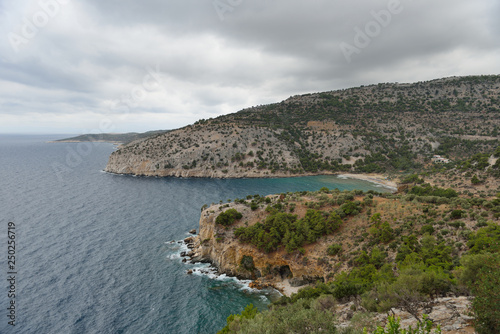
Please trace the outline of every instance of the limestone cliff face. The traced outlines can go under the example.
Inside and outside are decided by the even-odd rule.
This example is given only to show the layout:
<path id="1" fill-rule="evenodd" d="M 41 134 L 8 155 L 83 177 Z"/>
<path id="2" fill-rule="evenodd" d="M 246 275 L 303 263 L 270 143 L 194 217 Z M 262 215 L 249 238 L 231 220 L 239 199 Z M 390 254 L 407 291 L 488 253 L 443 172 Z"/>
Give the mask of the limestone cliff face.
<path id="1" fill-rule="evenodd" d="M 448 143 L 449 139 L 481 141 L 481 150 L 492 151 L 497 145 L 500 103 L 500 76 L 481 76 L 477 77 L 449 78 L 411 84 L 382 84 L 335 91 L 294 96 L 281 102 L 249 108 L 213 119 L 201 120 L 190 126 L 140 139 L 122 146 L 110 156 L 106 170 L 114 173 L 156 176 L 231 178 L 242 177 L 274 177 L 317 174 L 332 171 L 366 171 L 365 162 L 372 171 L 375 163 L 379 170 L 398 170 L 408 167 L 408 162 L 394 165 L 393 161 L 411 161 L 417 165 L 423 163 L 432 156 L 442 143 Z M 451 158 L 460 158 L 477 153 L 477 149 L 457 144 L 445 152 Z"/>
<path id="2" fill-rule="evenodd" d="M 301 165 L 293 147 L 279 138 L 280 132 L 264 128 L 255 128 L 247 126 L 239 126 L 232 124 L 214 125 L 190 126 L 148 139 L 136 141 L 121 147 L 111 154 L 106 168 L 108 172 L 149 176 L 197 177 L 222 178 L 253 177 L 279 177 L 296 175 L 291 169 L 299 169 Z M 290 170 L 279 169 L 286 165 Z"/>
<path id="3" fill-rule="evenodd" d="M 220 273 L 247 279 L 255 279 L 260 278 L 260 282 L 267 282 L 280 281 L 284 279 L 292 279 L 295 285 L 302 285 L 323 278 L 324 274 L 320 268 L 313 264 L 305 264 L 295 255 L 287 254 L 284 250 L 273 252 L 268 254 L 259 250 L 252 245 L 240 243 L 234 235 L 233 229 L 244 225 L 244 222 L 257 220 L 265 214 L 263 210 L 251 211 L 247 206 L 240 204 L 232 204 L 222 209 L 223 205 L 212 206 L 202 212 L 200 220 L 199 234 L 194 239 L 194 247 L 191 254 L 193 261 L 209 262 L 216 266 Z M 244 218 L 227 229 L 215 223 L 216 217 L 222 212 L 231 208 L 234 208 L 243 214 Z M 246 269 L 242 261 L 245 256 L 253 262 L 252 270 Z"/>

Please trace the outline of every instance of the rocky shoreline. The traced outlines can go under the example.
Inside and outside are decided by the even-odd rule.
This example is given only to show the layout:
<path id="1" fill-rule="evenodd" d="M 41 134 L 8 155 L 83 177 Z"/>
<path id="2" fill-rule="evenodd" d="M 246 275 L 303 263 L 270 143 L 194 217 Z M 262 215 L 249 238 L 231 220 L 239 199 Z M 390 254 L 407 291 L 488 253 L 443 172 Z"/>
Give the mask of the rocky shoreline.
<path id="1" fill-rule="evenodd" d="M 449 296 L 437 298 L 424 307 L 418 309 L 418 313 L 420 320 L 425 313 L 435 326 L 440 326 L 443 334 L 470 334 L 475 333 L 473 323 L 474 319 L 471 315 L 471 304 L 473 297 L 467 296 L 457 296 L 450 294 Z M 390 315 L 400 319 L 400 324 L 402 329 L 415 328 L 419 321 L 411 314 L 404 310 L 396 308 L 391 309 L 389 313 L 368 313 L 360 304 L 360 300 L 354 298 L 349 301 L 337 304 L 335 307 L 335 313 L 337 316 L 338 327 L 343 328 L 362 325 L 385 326 Z M 193 236 L 186 237 L 183 241 L 190 251 L 182 252 L 183 262 L 189 261 L 193 263 L 210 263 L 218 274 L 227 274 L 227 272 L 220 271 L 216 264 L 209 259 L 201 256 L 198 252 L 199 243 L 198 242 L 199 235 L 195 235 L 197 230 L 193 229 L 188 232 Z M 282 280 L 263 281 L 256 279 L 249 284 L 250 288 L 260 290 L 270 288 L 277 290 L 283 295 L 290 296 L 298 291 L 302 286 L 294 286 L 290 284 L 290 280 L 287 278 Z M 248 279 L 248 277 L 237 275 L 233 275 L 239 279 Z M 188 270 L 186 274 L 193 274 L 193 270 Z M 359 320 L 364 318 L 364 322 Z"/>
<path id="2" fill-rule="evenodd" d="M 227 274 L 227 272 L 221 271 L 217 265 L 211 259 L 202 257 L 197 253 L 197 248 L 199 245 L 197 242 L 196 230 L 194 229 L 188 232 L 194 236 L 190 236 L 184 239 L 183 242 L 190 251 L 181 252 L 182 262 L 199 263 L 209 263 L 214 270 L 220 275 Z M 292 286 L 288 279 L 281 281 L 276 280 L 272 282 L 270 281 L 261 281 L 257 279 L 249 283 L 249 288 L 260 290 L 271 288 L 286 296 L 290 296 L 295 293 L 301 288 L 298 286 Z M 247 276 L 243 275 L 227 275 L 242 280 L 250 279 Z M 186 274 L 193 274 L 193 270 L 188 270 Z"/>

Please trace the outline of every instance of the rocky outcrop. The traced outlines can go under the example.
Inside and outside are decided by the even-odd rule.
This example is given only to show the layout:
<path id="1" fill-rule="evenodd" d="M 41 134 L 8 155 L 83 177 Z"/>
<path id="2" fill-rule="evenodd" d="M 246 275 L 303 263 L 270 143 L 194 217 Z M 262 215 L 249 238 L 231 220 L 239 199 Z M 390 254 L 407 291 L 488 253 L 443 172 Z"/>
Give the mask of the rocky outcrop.
<path id="1" fill-rule="evenodd" d="M 455 296 L 451 297 L 436 298 L 426 309 L 420 309 L 418 313 L 421 320 L 423 314 L 427 314 L 429 319 L 436 325 L 440 326 L 443 334 L 447 334 L 474 333 L 473 322 L 474 318 L 470 315 L 471 297 L 460 296 L 458 297 Z M 410 314 L 404 310 L 393 308 L 390 312 L 374 314 L 366 321 L 374 325 L 381 326 L 385 326 L 389 315 L 400 318 L 400 322 L 401 328 L 407 329 L 411 326 L 414 330 L 417 325 L 417 320 Z M 338 316 L 339 327 L 343 328 L 356 325 L 351 321 L 358 312 L 366 312 L 359 305 L 359 301 L 352 301 L 348 303 L 341 304 L 336 307 L 336 313 Z M 368 324 L 358 323 L 359 327 Z"/>
<path id="2" fill-rule="evenodd" d="M 312 264 L 305 266 L 301 256 L 295 254 L 288 254 L 283 249 L 270 253 L 264 253 L 251 245 L 240 243 L 234 235 L 233 229 L 244 225 L 243 221 L 237 222 L 229 228 L 216 224 L 215 219 L 223 211 L 233 208 L 242 213 L 246 222 L 258 219 L 259 214 L 263 214 L 260 210 L 252 211 L 244 204 L 214 205 L 202 211 L 200 221 L 199 234 L 193 237 L 189 237 L 187 241 L 188 246 L 193 250 L 188 254 L 193 262 L 208 262 L 213 264 L 220 273 L 244 279 L 258 279 L 258 284 L 264 285 L 290 278 L 294 281 L 295 287 L 311 283 L 319 279 L 323 281 L 323 270 Z"/>

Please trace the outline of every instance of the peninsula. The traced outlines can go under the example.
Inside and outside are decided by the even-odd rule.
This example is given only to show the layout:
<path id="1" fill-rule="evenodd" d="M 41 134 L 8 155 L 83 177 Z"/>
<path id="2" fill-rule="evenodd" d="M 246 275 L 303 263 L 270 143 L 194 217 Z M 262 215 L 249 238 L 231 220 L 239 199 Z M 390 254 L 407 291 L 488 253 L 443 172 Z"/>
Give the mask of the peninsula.
<path id="1" fill-rule="evenodd" d="M 380 173 L 387 174 L 416 170 L 432 162 L 435 155 L 450 162 L 479 153 L 493 151 L 499 143 L 500 105 L 500 75 L 483 76 L 454 77 L 410 84 L 386 83 L 334 91 L 293 96 L 279 103 L 253 107 L 213 119 L 202 119 L 189 126 L 134 141 L 122 146 L 111 154 L 105 170 L 112 173 L 155 176 L 230 178 L 247 177 L 282 177 L 304 175 L 355 173 Z"/>

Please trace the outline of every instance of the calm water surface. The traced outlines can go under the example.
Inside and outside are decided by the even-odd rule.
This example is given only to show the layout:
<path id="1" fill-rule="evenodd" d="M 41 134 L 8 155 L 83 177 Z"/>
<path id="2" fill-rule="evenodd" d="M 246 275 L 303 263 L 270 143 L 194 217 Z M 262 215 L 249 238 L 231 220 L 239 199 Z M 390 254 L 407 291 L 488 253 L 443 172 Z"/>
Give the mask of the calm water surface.
<path id="1" fill-rule="evenodd" d="M 113 175 L 102 172 L 109 155 L 116 147 L 110 143 L 46 143 L 62 136 L 26 136 L 0 135 L 0 248 L 3 254 L 0 263 L 4 288 L 0 296 L 0 333 L 214 333 L 223 326 L 228 315 L 240 311 L 250 302 L 264 310 L 269 302 L 268 295 L 248 289 L 245 285 L 233 279 L 202 275 L 187 275 L 186 270 L 194 266 L 181 263 L 179 245 L 169 241 L 186 238 L 188 229 L 198 228 L 201 205 L 253 194 L 265 194 L 304 190 L 318 190 L 322 187 L 345 189 L 383 190 L 371 183 L 327 176 L 275 179 L 248 179 L 226 180 L 202 179 L 150 178 Z M 16 227 L 16 327 L 7 325 L 8 285 L 6 281 L 7 225 L 10 220 Z"/>

